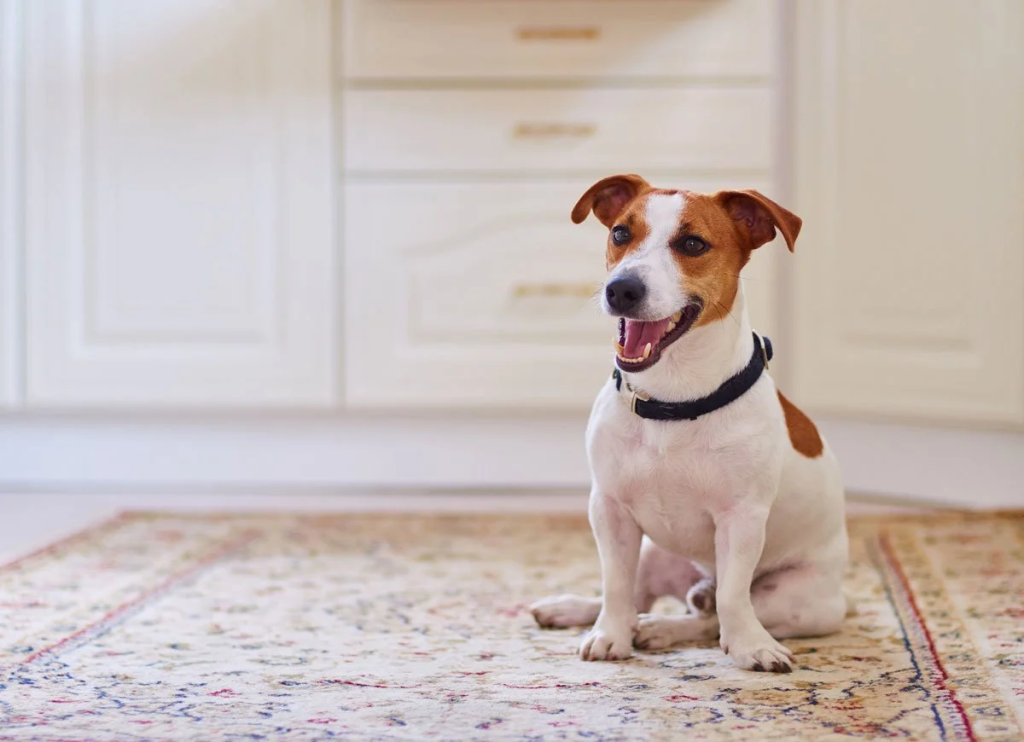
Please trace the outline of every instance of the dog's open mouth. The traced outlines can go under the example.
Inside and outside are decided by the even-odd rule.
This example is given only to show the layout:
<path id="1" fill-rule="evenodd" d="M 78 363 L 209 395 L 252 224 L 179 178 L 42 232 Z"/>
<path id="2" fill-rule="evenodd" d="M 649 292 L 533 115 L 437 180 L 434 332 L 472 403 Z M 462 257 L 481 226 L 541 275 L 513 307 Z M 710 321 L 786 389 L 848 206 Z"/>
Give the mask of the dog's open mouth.
<path id="1" fill-rule="evenodd" d="M 646 321 L 623 318 L 619 318 L 619 337 L 616 345 L 618 366 L 622 371 L 637 372 L 649 368 L 659 360 L 663 350 L 689 330 L 701 313 L 701 305 L 692 303 L 669 317 L 654 321 Z"/>

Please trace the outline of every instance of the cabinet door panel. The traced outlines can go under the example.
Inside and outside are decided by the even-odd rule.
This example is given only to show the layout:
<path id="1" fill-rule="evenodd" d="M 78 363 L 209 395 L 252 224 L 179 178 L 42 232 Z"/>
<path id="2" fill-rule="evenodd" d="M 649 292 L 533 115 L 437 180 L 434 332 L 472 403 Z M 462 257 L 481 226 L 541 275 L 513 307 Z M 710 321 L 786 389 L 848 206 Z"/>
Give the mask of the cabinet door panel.
<path id="1" fill-rule="evenodd" d="M 965 3 L 954 0 L 911 0 L 895 3 L 878 0 L 810 0 L 799 5 L 797 77 L 797 210 L 806 220 L 798 254 L 796 312 L 800 355 L 795 366 L 798 397 L 813 407 L 840 412 L 937 420 L 1005 424 L 1024 423 L 1024 221 L 1020 217 L 1024 194 L 1024 7 L 1017 0 Z"/>
<path id="2" fill-rule="evenodd" d="M 29 315 L 28 398 L 34 406 L 324 405 L 332 401 L 332 207 L 329 4 L 326 0 L 295 3 L 284 0 L 45 0 L 25 4 L 27 33 L 26 223 Z"/>

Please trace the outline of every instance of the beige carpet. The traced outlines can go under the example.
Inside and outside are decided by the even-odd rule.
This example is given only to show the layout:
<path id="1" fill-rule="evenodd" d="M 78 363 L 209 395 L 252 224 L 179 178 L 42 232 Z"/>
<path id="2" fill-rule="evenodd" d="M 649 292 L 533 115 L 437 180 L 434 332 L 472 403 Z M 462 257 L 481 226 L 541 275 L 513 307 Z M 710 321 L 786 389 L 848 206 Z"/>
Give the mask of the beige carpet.
<path id="1" fill-rule="evenodd" d="M 575 656 L 579 632 L 539 630 L 524 607 L 539 596 L 566 591 L 594 592 L 599 582 L 596 556 L 585 519 L 559 516 L 195 516 L 130 514 L 0 569 L 0 739 L 71 740 L 224 740 L 228 739 L 473 740 L 832 739 L 836 737 L 1015 740 L 1024 736 L 1024 515 L 939 517 L 853 521 L 853 565 L 847 581 L 860 606 L 841 634 L 826 639 L 789 642 L 798 659 L 791 676 L 740 672 L 714 645 L 690 646 L 614 664 L 580 662 Z"/>

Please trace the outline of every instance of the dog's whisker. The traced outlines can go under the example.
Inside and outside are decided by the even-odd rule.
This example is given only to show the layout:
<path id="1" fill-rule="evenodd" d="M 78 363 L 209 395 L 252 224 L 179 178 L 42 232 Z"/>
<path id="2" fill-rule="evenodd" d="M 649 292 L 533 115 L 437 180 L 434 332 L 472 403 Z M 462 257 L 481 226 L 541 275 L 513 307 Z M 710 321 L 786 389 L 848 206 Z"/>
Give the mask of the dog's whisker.
<path id="1" fill-rule="evenodd" d="M 741 323 L 739 321 L 732 312 L 716 299 L 715 302 L 721 310 L 722 310 L 732 318 L 736 322 L 737 326 L 742 327 Z M 724 314 L 720 317 L 724 320 Z"/>

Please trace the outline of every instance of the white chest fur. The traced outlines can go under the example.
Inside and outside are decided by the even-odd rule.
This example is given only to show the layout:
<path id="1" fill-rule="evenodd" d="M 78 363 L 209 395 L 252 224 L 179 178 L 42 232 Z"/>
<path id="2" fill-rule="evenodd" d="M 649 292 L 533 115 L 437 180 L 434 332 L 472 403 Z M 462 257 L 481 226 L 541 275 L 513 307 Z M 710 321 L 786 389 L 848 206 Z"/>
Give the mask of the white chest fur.
<path id="1" fill-rule="evenodd" d="M 588 452 L 596 495 L 615 498 L 625 505 L 646 534 L 658 545 L 709 567 L 714 564 L 714 529 L 711 521 L 715 513 L 748 501 L 770 502 L 774 497 L 783 467 L 785 427 L 772 379 L 765 374 L 746 395 L 724 408 L 693 421 L 671 422 L 644 420 L 630 411 L 626 396 L 616 391 L 613 381 L 602 390 L 595 404 L 588 432 Z"/>

